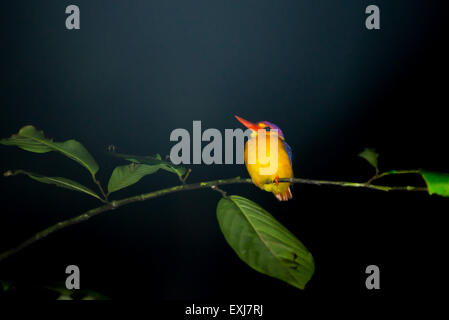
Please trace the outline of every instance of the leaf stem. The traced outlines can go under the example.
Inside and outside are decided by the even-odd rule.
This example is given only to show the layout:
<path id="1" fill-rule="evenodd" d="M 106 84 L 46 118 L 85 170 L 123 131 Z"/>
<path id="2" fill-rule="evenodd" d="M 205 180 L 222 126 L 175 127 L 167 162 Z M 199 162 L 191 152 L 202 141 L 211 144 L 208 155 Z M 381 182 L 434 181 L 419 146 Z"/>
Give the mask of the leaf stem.
<path id="1" fill-rule="evenodd" d="M 92 176 L 95 183 L 98 187 L 104 198 L 104 202 L 107 203 L 109 203 L 108 196 L 108 194 L 104 192 L 103 187 L 102 189 L 101 183 L 94 177 L 96 176 Z"/>
<path id="2" fill-rule="evenodd" d="M 214 186 L 211 186 L 211 189 L 216 191 L 220 193 L 221 194 L 223 198 L 228 198 L 227 195 L 227 193 L 216 185 L 212 185 Z"/>
<path id="3" fill-rule="evenodd" d="M 236 184 L 244 183 L 249 184 L 253 183 L 251 179 L 236 177 L 235 178 L 215 180 L 211 181 L 180 185 L 143 194 L 134 196 L 120 200 L 108 202 L 108 203 L 99 207 L 95 208 L 75 217 L 62 221 L 39 232 L 19 245 L 0 254 L 0 262 L 14 254 L 21 251 L 32 244 L 40 240 L 57 231 L 78 223 L 85 221 L 104 212 L 110 211 L 131 203 L 148 200 L 154 198 L 177 192 L 200 189 L 212 189 L 226 195 L 224 191 L 218 188 L 219 185 Z M 427 191 L 427 187 L 403 186 L 389 186 L 375 185 L 368 183 L 364 183 L 340 181 L 317 180 L 300 178 L 281 178 L 277 182 L 288 182 L 298 184 L 305 184 L 321 186 L 326 185 L 372 189 L 382 191 Z M 417 173 L 413 170 L 413 172 L 397 171 L 393 173 L 392 171 L 379 175 L 379 177 L 391 174 L 406 173 Z M 107 198 L 99 182 L 95 180 L 100 189 L 107 200 Z"/>

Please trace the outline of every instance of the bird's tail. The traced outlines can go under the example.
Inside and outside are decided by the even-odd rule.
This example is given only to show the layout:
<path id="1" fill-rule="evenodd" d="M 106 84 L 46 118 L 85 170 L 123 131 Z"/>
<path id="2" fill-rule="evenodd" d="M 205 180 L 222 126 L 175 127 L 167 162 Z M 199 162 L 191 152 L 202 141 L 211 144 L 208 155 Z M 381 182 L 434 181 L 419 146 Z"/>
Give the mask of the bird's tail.
<path id="1" fill-rule="evenodd" d="M 290 188 L 290 186 L 287 190 L 281 193 L 273 193 L 278 200 L 281 201 L 287 201 L 293 197 Z"/>

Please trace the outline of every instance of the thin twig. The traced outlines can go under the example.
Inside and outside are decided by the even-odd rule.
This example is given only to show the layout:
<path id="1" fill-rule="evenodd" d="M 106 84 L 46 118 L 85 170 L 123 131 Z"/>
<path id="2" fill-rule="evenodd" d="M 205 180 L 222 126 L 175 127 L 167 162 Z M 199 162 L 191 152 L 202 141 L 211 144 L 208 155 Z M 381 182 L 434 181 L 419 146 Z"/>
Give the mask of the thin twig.
<path id="1" fill-rule="evenodd" d="M 379 173 L 377 170 L 376 174 L 365 183 L 370 184 L 374 181 L 386 176 L 392 175 L 405 174 L 419 174 L 422 172 L 419 170 L 393 170 L 385 172 L 384 172 L 380 174 Z"/>
<path id="2" fill-rule="evenodd" d="M 192 170 L 190 169 L 192 168 L 188 168 L 187 173 L 183 176 L 185 177 L 179 177 L 179 178 L 182 183 L 182 184 L 186 184 L 186 180 L 187 180 Z"/>
<path id="3" fill-rule="evenodd" d="M 63 229 L 67 227 L 87 220 L 101 213 L 113 210 L 128 204 L 136 202 L 143 201 L 173 193 L 183 191 L 211 188 L 222 193 L 223 195 L 227 194 L 223 190 L 219 189 L 217 185 L 236 184 L 244 183 L 253 184 L 252 179 L 236 177 L 228 179 L 222 179 L 211 181 L 180 185 L 168 188 L 115 201 L 112 201 L 102 206 L 95 208 L 75 217 L 62 221 L 39 232 L 27 240 L 23 242 L 16 247 L 6 251 L 0 254 L 0 261 L 4 260 L 10 256 L 22 250 L 32 244 L 59 230 Z M 338 181 L 317 180 L 298 178 L 278 179 L 278 182 L 287 182 L 301 184 L 308 184 L 320 186 L 323 185 L 328 185 L 344 187 L 351 187 L 372 189 L 382 191 L 427 191 L 427 188 L 423 187 L 406 186 L 396 187 L 384 186 L 362 183 Z"/>

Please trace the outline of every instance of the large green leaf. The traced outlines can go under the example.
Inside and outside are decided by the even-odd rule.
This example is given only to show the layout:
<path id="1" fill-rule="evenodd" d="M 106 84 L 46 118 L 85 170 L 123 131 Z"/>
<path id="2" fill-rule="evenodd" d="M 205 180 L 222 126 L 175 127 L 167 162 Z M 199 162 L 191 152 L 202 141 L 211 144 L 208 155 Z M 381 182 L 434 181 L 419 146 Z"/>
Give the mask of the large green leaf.
<path id="1" fill-rule="evenodd" d="M 176 174 L 181 178 L 186 172 L 186 168 L 176 165 L 175 165 L 170 162 L 162 160 L 160 155 L 156 154 L 155 156 L 141 156 L 126 154 L 122 154 L 114 152 L 110 152 L 111 155 L 120 158 L 127 160 L 134 163 L 146 164 L 152 166 L 157 165 L 159 169 L 162 169 Z"/>
<path id="2" fill-rule="evenodd" d="M 159 165 L 150 165 L 135 163 L 130 163 L 132 164 L 116 167 L 114 170 L 110 178 L 108 185 L 108 193 L 111 193 L 127 187 L 136 183 L 145 176 L 154 173 L 162 167 Z"/>
<path id="3" fill-rule="evenodd" d="M 42 183 L 51 184 L 64 188 L 85 193 L 98 199 L 102 200 L 100 196 L 98 196 L 95 192 L 88 188 L 72 180 L 66 178 L 60 177 L 49 177 L 34 173 L 22 170 L 17 170 L 15 171 L 8 171 L 4 173 L 4 176 L 11 176 L 15 175 L 22 174 L 26 175 L 31 178 Z"/>
<path id="4" fill-rule="evenodd" d="M 312 255 L 301 242 L 271 215 L 257 204 L 245 198 L 236 195 L 220 199 L 217 208 L 217 216 L 220 227 L 227 241 L 240 258 L 255 270 L 286 282 L 298 288 L 303 289 L 314 273 L 314 261 Z"/>
<path id="5" fill-rule="evenodd" d="M 55 142 L 51 139 L 45 138 L 43 131 L 36 130 L 35 127 L 29 125 L 20 129 L 18 133 L 13 135 L 9 138 L 1 139 L 0 143 L 6 145 L 11 145 L 16 146 L 24 150 L 37 153 L 44 153 L 52 151 L 57 151 L 74 160 L 89 170 L 89 171 L 93 177 L 98 171 L 99 167 L 95 160 L 85 148 L 82 144 L 75 140 L 68 140 L 64 142 Z"/>
<path id="6" fill-rule="evenodd" d="M 428 171 L 421 171 L 421 175 L 422 175 L 427 185 L 429 195 L 436 194 L 445 197 L 449 197 L 449 174 L 445 173 L 441 173 Z"/>
<path id="7" fill-rule="evenodd" d="M 376 172 L 378 172 L 378 159 L 379 155 L 380 154 L 376 153 L 375 149 L 371 148 L 365 148 L 364 151 L 358 154 L 361 158 L 363 158 L 370 164 L 375 168 Z"/>

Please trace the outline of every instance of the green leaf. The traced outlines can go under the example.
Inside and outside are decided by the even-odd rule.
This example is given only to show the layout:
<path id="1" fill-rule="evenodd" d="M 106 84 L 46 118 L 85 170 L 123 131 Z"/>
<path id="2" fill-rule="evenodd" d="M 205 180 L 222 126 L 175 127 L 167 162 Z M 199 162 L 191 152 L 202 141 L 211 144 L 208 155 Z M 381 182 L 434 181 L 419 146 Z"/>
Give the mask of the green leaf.
<path id="1" fill-rule="evenodd" d="M 314 273 L 314 261 L 312 255 L 301 242 L 271 215 L 257 204 L 245 198 L 236 195 L 220 199 L 217 208 L 217 216 L 220 227 L 228 243 L 242 260 L 255 270 L 288 283 L 298 288 L 303 289 Z"/>
<path id="2" fill-rule="evenodd" d="M 449 174 L 445 173 L 441 173 L 428 171 L 421 171 L 421 174 L 425 181 L 426 182 L 429 195 L 436 194 L 445 197 L 449 197 Z"/>
<path id="3" fill-rule="evenodd" d="M 80 299 L 83 300 L 109 300 L 109 298 L 97 292 L 90 290 L 86 290 L 82 292 L 86 294 Z"/>
<path id="4" fill-rule="evenodd" d="M 108 187 L 108 193 L 111 193 L 127 187 L 136 183 L 145 176 L 154 173 L 160 169 L 161 165 L 149 165 L 137 163 L 130 163 L 132 164 L 116 167 L 114 170 L 109 180 Z"/>
<path id="5" fill-rule="evenodd" d="M 362 152 L 357 155 L 363 158 L 371 164 L 376 170 L 377 173 L 378 171 L 378 159 L 379 155 L 380 154 L 376 153 L 375 149 L 371 148 L 365 148 L 363 152 Z"/>
<path id="6" fill-rule="evenodd" d="M 34 127 L 29 125 L 20 129 L 18 133 L 13 135 L 9 138 L 3 139 L 0 140 L 1 145 L 16 146 L 24 150 L 37 153 L 44 153 L 52 151 L 56 151 L 59 152 L 84 166 L 94 177 L 99 168 L 98 164 L 82 144 L 75 140 L 68 140 L 64 142 L 55 142 L 51 139 L 45 138 L 43 131 L 37 131 Z"/>
<path id="7" fill-rule="evenodd" d="M 125 159 L 131 162 L 135 163 L 146 164 L 151 166 L 158 165 L 160 170 L 161 169 L 177 174 L 180 178 L 186 173 L 186 169 L 180 166 L 172 164 L 171 162 L 162 160 L 160 155 L 158 153 L 154 156 L 141 156 L 125 154 L 122 154 L 114 152 L 110 152 L 111 155 L 120 158 Z"/>
<path id="8" fill-rule="evenodd" d="M 76 191 L 85 193 L 98 199 L 102 200 L 100 196 L 90 189 L 72 180 L 66 178 L 60 177 L 49 177 L 34 173 L 22 170 L 17 170 L 15 171 L 8 171 L 4 173 L 4 176 L 12 176 L 20 174 L 24 174 L 33 179 L 42 183 L 51 184 L 64 188 Z"/>
<path id="9" fill-rule="evenodd" d="M 3 280 L 0 280 L 0 289 L 1 287 L 2 291 L 6 292 L 7 291 L 11 288 L 11 283 L 8 282 Z"/>

